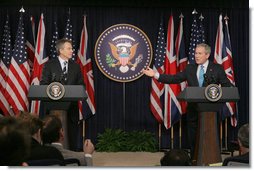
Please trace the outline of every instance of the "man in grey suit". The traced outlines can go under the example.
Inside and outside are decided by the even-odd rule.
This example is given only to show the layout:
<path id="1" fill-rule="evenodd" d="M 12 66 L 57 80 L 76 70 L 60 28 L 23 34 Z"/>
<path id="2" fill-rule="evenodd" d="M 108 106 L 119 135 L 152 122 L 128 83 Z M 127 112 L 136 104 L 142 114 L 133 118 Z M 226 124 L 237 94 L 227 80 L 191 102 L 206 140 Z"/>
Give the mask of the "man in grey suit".
<path id="1" fill-rule="evenodd" d="M 55 59 L 50 59 L 44 66 L 42 73 L 42 77 L 40 83 L 42 85 L 48 85 L 53 82 L 60 82 L 64 85 L 84 85 L 83 77 L 81 71 L 80 67 L 78 64 L 71 60 L 73 52 L 72 46 L 72 42 L 67 39 L 61 39 L 56 42 L 56 49 L 59 56 Z M 65 144 L 69 149 L 73 150 L 77 150 L 77 144 L 78 144 L 77 140 L 78 134 L 77 136 L 78 129 L 79 115 L 78 106 L 78 102 L 70 102 L 63 106 L 69 106 L 66 111 L 67 115 L 65 120 L 67 120 L 67 124 L 63 123 L 67 127 L 68 131 L 65 132 L 68 136 L 67 142 Z M 43 106 L 44 110 L 43 111 L 43 115 L 50 113 L 50 110 L 59 110 L 55 108 L 55 103 L 49 102 L 44 102 L 42 106 Z M 43 118 L 43 116 L 40 117 Z"/>
<path id="2" fill-rule="evenodd" d="M 92 166 L 93 164 L 92 159 L 92 155 L 94 151 L 94 147 L 93 143 L 89 140 L 85 140 L 84 144 L 83 145 L 83 152 L 78 152 L 65 149 L 64 149 L 62 144 L 64 139 L 62 125 L 61 120 L 55 115 L 50 115 L 52 114 L 48 115 L 44 118 L 44 126 L 42 130 L 42 135 L 43 143 L 47 145 L 53 146 L 59 150 L 62 154 L 64 158 L 64 159 L 75 158 L 79 160 L 81 165 L 84 166 Z"/>
<path id="3" fill-rule="evenodd" d="M 195 53 L 195 60 L 196 64 L 188 64 L 185 69 L 185 70 L 174 75 L 162 74 L 157 73 L 159 72 L 154 71 L 150 68 L 144 69 L 143 72 L 147 76 L 156 78 L 160 82 L 168 84 L 178 84 L 186 80 L 189 87 L 201 87 L 206 86 L 211 83 L 218 84 L 224 87 L 228 87 L 233 86 L 230 82 L 226 75 L 224 70 L 221 65 L 212 62 L 208 60 L 211 52 L 211 49 L 209 45 L 202 43 L 196 46 Z M 188 103 L 187 112 L 187 118 L 188 138 L 190 146 L 192 160 L 194 156 L 194 152 L 196 141 L 197 130 L 198 124 L 198 112 L 196 107 L 196 103 Z"/>

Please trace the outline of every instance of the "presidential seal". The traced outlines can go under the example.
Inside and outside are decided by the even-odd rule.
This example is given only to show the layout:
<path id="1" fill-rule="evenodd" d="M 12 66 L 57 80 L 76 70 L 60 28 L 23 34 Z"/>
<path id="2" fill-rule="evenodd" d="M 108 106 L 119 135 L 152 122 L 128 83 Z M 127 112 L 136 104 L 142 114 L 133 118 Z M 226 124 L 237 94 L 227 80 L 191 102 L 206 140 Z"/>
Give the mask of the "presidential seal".
<path id="1" fill-rule="evenodd" d="M 213 102 L 217 102 L 222 96 L 222 90 L 220 86 L 216 84 L 212 84 L 208 85 L 205 89 L 205 96 L 209 101 Z"/>
<path id="2" fill-rule="evenodd" d="M 63 85 L 61 83 L 57 82 L 53 82 L 47 86 L 46 92 L 49 98 L 53 100 L 57 100 L 61 99 L 64 95 L 65 93 L 65 89 Z"/>
<path id="3" fill-rule="evenodd" d="M 152 58 L 152 48 L 150 40 L 144 32 L 138 28 L 132 25 L 128 24 L 119 24 L 111 26 L 107 29 L 101 34 L 97 40 L 94 51 L 96 63 L 102 73 L 107 77 L 115 81 L 122 82 L 129 82 L 137 79 L 143 75 L 142 70 L 151 64 Z"/>

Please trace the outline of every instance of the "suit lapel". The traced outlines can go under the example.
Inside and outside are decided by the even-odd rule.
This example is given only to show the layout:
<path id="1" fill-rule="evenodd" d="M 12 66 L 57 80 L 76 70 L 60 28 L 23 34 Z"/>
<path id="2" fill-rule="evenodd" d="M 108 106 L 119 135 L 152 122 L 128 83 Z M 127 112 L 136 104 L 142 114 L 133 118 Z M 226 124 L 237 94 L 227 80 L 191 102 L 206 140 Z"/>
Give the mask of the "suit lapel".
<path id="1" fill-rule="evenodd" d="M 197 72 L 198 66 L 196 63 L 194 66 L 194 70 L 193 71 L 195 72 L 191 73 L 194 75 L 190 78 L 194 78 L 194 86 L 199 86 L 199 82 L 197 76 Z"/>

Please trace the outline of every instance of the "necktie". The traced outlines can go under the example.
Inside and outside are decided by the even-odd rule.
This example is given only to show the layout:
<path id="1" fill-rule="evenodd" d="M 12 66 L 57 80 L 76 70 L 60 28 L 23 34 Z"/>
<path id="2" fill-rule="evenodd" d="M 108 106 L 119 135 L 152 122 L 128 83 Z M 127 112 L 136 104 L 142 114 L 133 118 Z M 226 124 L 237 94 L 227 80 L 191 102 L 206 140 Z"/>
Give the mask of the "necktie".
<path id="1" fill-rule="evenodd" d="M 63 72 L 63 77 L 64 81 L 67 81 L 67 63 L 69 62 L 65 61 L 64 61 L 63 65 L 64 63 Z"/>
<path id="2" fill-rule="evenodd" d="M 202 87 L 204 80 L 204 67 L 205 66 L 201 65 L 199 73 L 199 87 Z"/>

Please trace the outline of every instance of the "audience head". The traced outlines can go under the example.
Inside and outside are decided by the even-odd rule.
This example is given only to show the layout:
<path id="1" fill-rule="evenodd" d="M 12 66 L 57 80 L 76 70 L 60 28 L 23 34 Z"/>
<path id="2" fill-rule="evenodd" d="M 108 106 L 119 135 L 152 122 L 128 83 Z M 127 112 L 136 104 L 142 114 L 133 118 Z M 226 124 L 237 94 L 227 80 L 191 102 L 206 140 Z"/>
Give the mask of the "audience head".
<path id="1" fill-rule="evenodd" d="M 20 166 L 24 164 L 30 152 L 30 138 L 28 130 L 26 129 L 24 124 L 18 120 L 14 118 L 10 117 L 4 117 L 0 118 L 0 165 L 5 166 Z"/>
<path id="2" fill-rule="evenodd" d="M 247 148 L 249 148 L 249 124 L 243 124 L 245 125 L 241 126 L 238 132 L 238 138 L 240 145 L 241 146 Z"/>
<path id="3" fill-rule="evenodd" d="M 173 149 L 169 151 L 165 153 L 165 155 L 161 158 L 160 162 L 162 167 L 163 166 L 191 166 L 191 160 L 187 153 L 183 150 L 179 149 Z"/>
<path id="4" fill-rule="evenodd" d="M 45 117 L 43 121 L 44 123 L 44 125 L 42 131 L 42 135 L 43 143 L 46 144 L 51 144 L 53 142 L 58 142 L 60 140 L 61 136 L 62 125 L 61 121 L 57 116 L 53 115 L 50 114 Z"/>
<path id="5" fill-rule="evenodd" d="M 22 121 L 27 127 L 28 128 L 30 133 L 32 137 L 36 139 L 37 141 L 41 143 L 41 132 L 43 125 L 43 123 L 41 119 L 35 114 L 27 112 L 21 111 L 17 118 L 17 119 Z"/>

